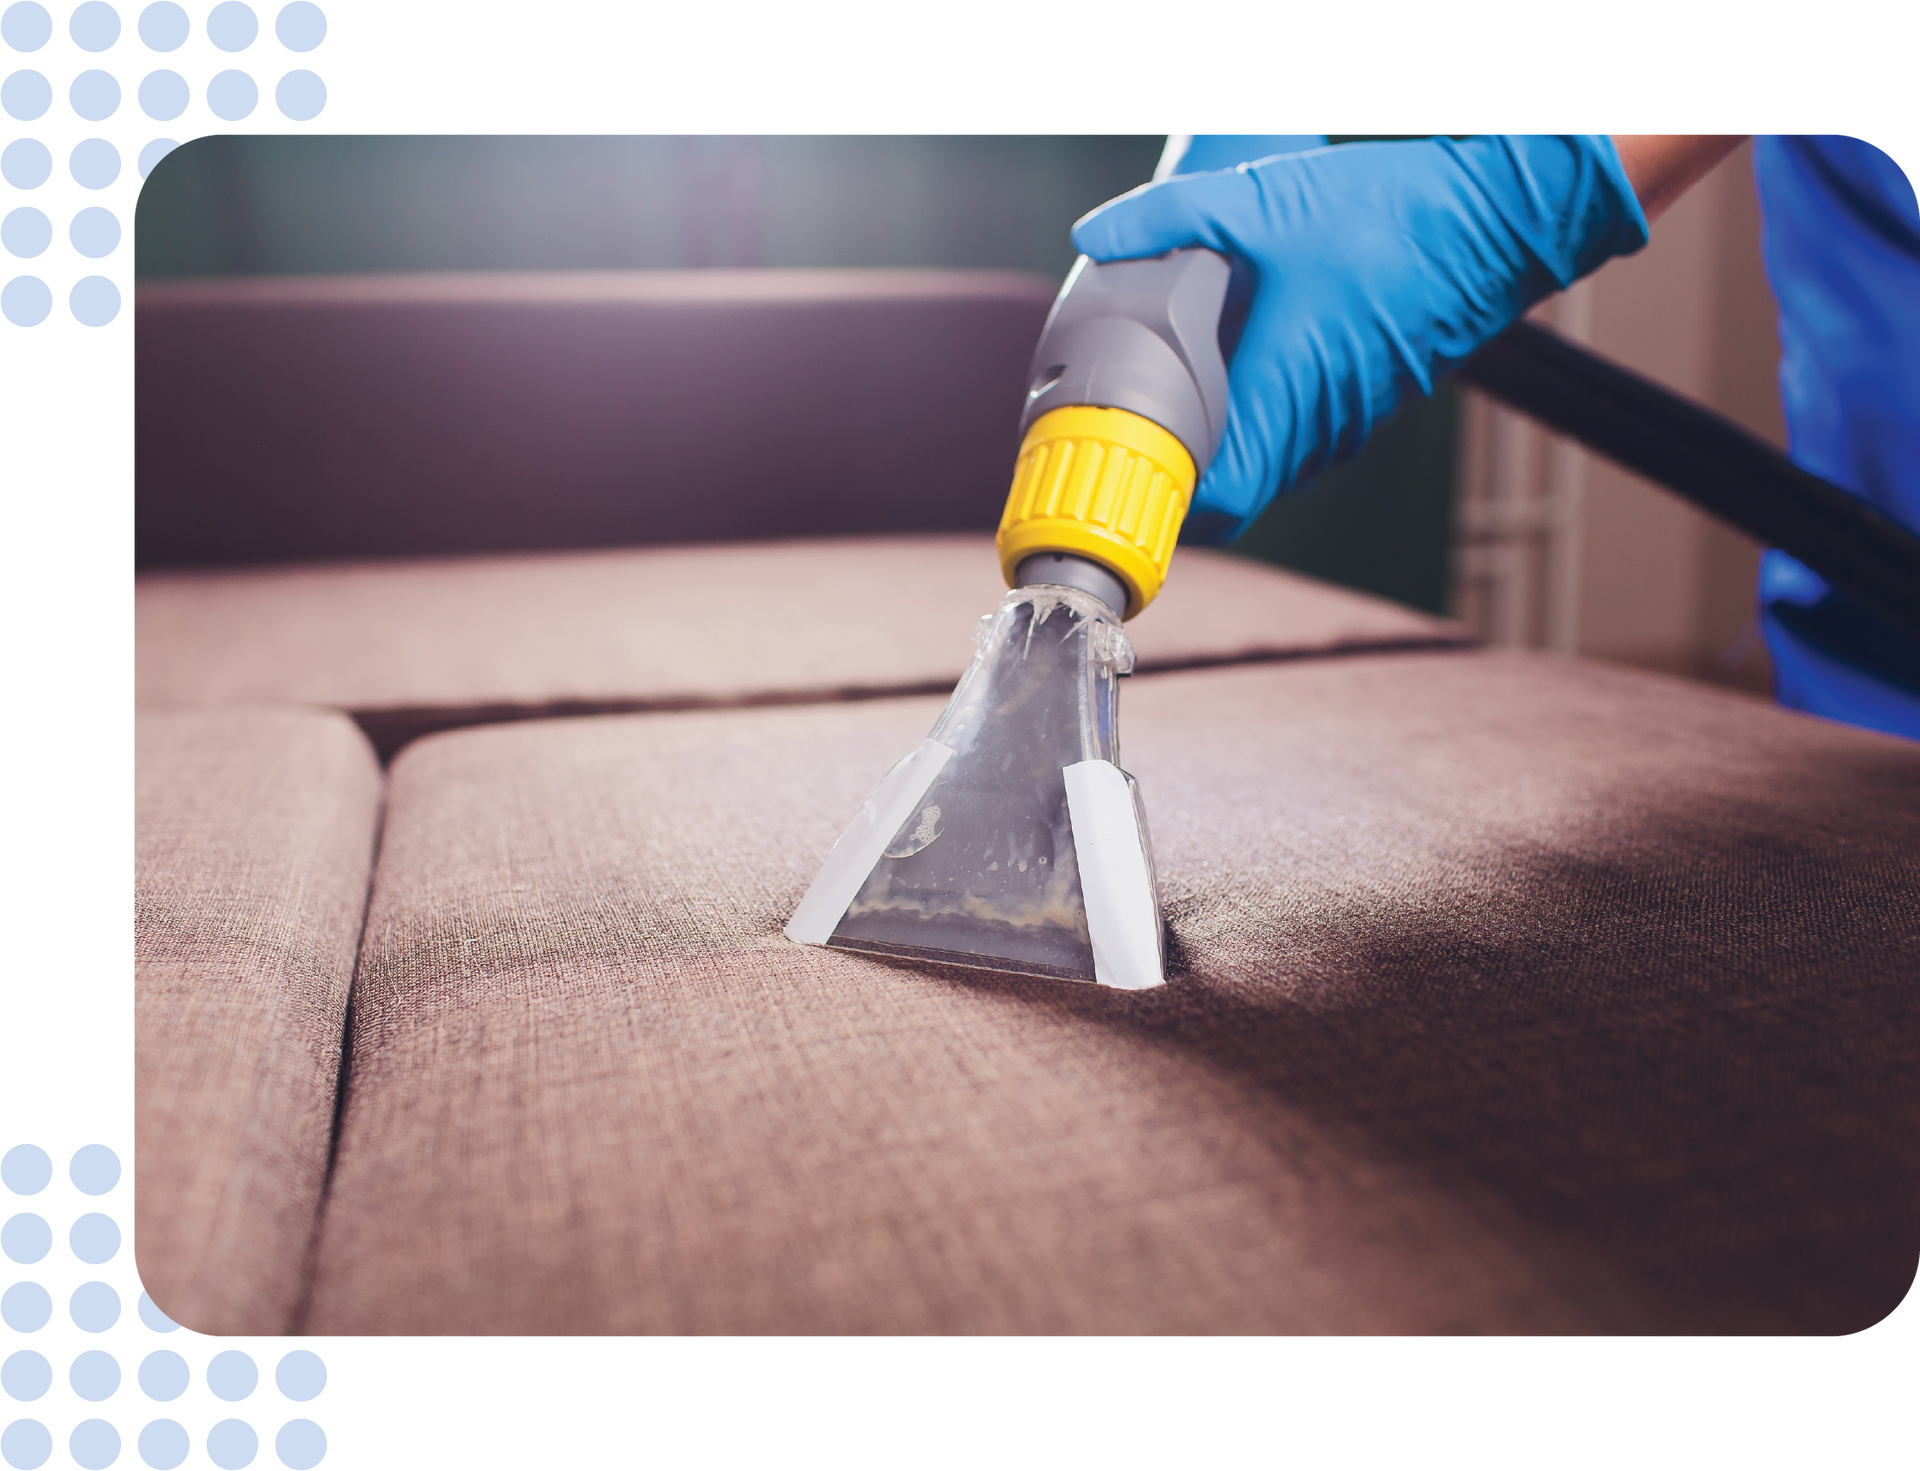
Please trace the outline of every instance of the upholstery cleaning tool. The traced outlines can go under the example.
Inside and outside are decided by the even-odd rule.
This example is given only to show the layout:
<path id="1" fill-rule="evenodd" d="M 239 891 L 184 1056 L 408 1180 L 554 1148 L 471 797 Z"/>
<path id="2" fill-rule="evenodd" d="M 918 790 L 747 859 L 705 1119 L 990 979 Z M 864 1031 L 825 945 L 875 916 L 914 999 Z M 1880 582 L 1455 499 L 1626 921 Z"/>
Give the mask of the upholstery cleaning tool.
<path id="1" fill-rule="evenodd" d="M 1231 268 L 1220 254 L 1189 248 L 1156 259 L 1075 264 L 1053 306 L 1035 354 L 1013 483 L 995 544 L 1010 592 L 976 629 L 976 655 L 926 740 L 891 770 L 836 844 L 785 931 L 792 940 L 949 964 L 1141 988 L 1163 982 L 1164 934 L 1150 841 L 1136 781 L 1119 766 L 1118 682 L 1134 665 L 1123 622 L 1141 612 L 1160 591 L 1196 481 L 1219 447 L 1227 417 L 1227 373 L 1220 337 Z"/>

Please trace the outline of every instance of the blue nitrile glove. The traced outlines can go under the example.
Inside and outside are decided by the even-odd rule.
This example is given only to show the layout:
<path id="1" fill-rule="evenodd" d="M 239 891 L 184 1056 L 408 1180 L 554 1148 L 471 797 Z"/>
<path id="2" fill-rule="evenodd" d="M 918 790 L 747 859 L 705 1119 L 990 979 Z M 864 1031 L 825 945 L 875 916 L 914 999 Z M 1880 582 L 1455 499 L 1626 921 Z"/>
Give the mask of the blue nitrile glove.
<path id="1" fill-rule="evenodd" d="M 1155 178 L 1231 168 L 1243 163 L 1325 147 L 1327 143 L 1326 135 L 1189 135 L 1170 139 Z"/>
<path id="2" fill-rule="evenodd" d="M 1230 366 L 1230 411 L 1224 443 L 1197 487 L 1182 540 L 1217 541 L 1239 534 L 1277 494 L 1352 456 L 1410 389 L 1430 393 L 1435 376 L 1456 365 L 1543 297 L 1648 240 L 1647 223 L 1611 142 L 1603 136 L 1496 136 L 1471 139 L 1349 144 L 1264 159 L 1226 170 L 1177 176 L 1136 190 L 1085 216 L 1072 231 L 1076 248 L 1099 261 L 1158 255 L 1179 247 L 1205 245 L 1249 264 L 1256 278 L 1252 305 Z"/>

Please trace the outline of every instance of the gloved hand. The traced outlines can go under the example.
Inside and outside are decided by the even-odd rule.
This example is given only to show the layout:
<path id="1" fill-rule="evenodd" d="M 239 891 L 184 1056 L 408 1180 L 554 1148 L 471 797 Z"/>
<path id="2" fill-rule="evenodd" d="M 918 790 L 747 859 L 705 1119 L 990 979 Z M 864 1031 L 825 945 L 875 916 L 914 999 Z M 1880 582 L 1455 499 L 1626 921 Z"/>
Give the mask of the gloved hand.
<path id="1" fill-rule="evenodd" d="M 1431 393 L 1433 381 L 1550 293 L 1648 240 L 1647 222 L 1610 141 L 1605 137 L 1502 136 L 1346 145 L 1269 158 L 1230 169 L 1172 177 L 1113 200 L 1075 224 L 1073 244 L 1096 261 L 1155 256 L 1183 246 L 1206 245 L 1252 267 L 1254 299 L 1230 367 L 1230 411 L 1224 443 L 1197 487 L 1182 540 L 1217 541 L 1239 534 L 1277 494 L 1352 456 L 1410 389 Z"/>

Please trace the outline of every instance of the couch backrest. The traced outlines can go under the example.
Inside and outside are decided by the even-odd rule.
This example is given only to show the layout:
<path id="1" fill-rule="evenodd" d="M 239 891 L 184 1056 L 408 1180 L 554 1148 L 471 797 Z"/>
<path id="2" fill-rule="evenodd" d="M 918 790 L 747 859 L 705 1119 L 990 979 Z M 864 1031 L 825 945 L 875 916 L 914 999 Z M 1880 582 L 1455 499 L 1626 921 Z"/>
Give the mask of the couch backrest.
<path id="1" fill-rule="evenodd" d="M 1026 273 L 910 270 L 716 270 L 263 278 L 145 284 L 137 294 L 137 560 L 144 568 L 993 527 L 1009 482 L 1028 362 L 1057 284 Z"/>

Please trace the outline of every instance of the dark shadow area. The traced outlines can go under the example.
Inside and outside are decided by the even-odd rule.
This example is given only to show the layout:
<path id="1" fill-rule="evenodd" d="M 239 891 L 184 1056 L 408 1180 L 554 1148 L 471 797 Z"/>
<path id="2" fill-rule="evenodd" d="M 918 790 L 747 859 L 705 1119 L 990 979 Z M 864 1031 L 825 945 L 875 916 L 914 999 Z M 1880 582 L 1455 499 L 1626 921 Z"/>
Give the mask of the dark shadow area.
<path id="1" fill-rule="evenodd" d="M 954 985 L 1003 987 L 1036 1005 L 1196 1055 L 1239 1084 L 1372 1140 L 1448 1191 L 1518 1225 L 1523 1250 L 1600 1333 L 1847 1334 L 1872 1326 L 1901 1304 L 1920 1262 L 1920 858 L 1899 824 L 1811 841 L 1783 836 L 1779 810 L 1679 796 L 1659 821 L 1612 833 L 1583 858 L 1540 849 L 1499 854 L 1507 897 L 1470 915 L 1443 901 L 1380 912 L 1346 927 L 1250 930 L 1227 944 L 1182 939 L 1200 899 L 1170 905 L 1169 986 L 1140 994 L 949 973 Z M 1913 811 L 1912 763 L 1864 755 L 1843 776 L 1851 787 L 1880 787 L 1892 813 Z M 1627 1278 L 1661 1306 L 1656 1314 L 1606 1299 L 1596 1284 Z"/>

